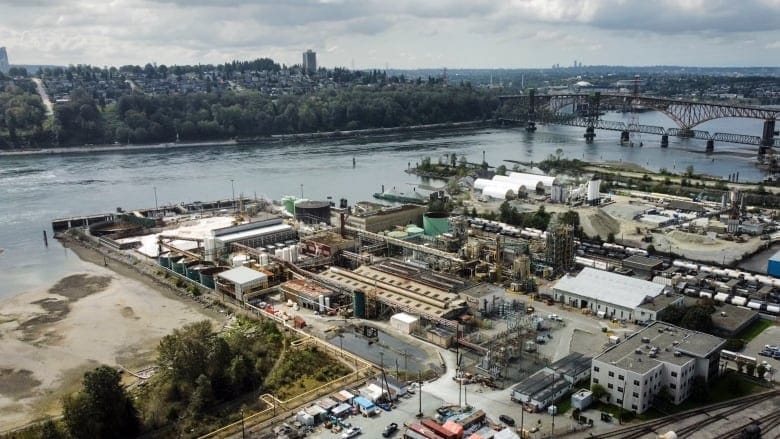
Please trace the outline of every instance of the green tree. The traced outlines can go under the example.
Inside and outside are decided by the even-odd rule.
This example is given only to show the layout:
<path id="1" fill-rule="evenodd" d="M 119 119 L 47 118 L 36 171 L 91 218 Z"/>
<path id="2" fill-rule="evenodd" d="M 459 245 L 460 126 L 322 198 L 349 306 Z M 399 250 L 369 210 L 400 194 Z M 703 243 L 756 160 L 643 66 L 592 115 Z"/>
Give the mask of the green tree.
<path id="1" fill-rule="evenodd" d="M 68 396 L 63 399 L 63 418 L 68 431 L 73 438 L 82 438 L 134 437 L 139 430 L 139 422 L 137 412 L 132 401 L 120 383 L 121 377 L 117 370 L 107 366 L 101 366 L 93 371 L 85 373 L 81 391 L 72 396 Z"/>
<path id="2" fill-rule="evenodd" d="M 646 249 L 648 255 L 654 255 L 656 251 L 656 250 L 654 246 L 655 245 L 649 244 Z"/>
<path id="3" fill-rule="evenodd" d="M 758 364 L 757 368 L 756 366 L 756 371 L 758 378 L 763 379 L 765 374 L 767 370 L 766 366 L 765 366 L 762 364 Z"/>
<path id="4" fill-rule="evenodd" d="M 190 403 L 188 409 L 191 415 L 197 417 L 203 414 L 204 410 L 209 406 L 214 403 L 214 395 L 211 380 L 204 375 L 200 375 L 195 382 L 195 388 L 190 399 Z"/>
<path id="5" fill-rule="evenodd" d="M 615 241 L 615 237 L 614 233 L 610 232 L 611 233 L 608 233 L 606 241 L 609 243 L 614 243 Z"/>
<path id="6" fill-rule="evenodd" d="M 607 390 L 602 385 L 598 384 L 594 384 L 592 385 L 591 386 L 591 391 L 593 394 L 594 399 L 599 400 L 600 400 L 607 394 Z"/>
<path id="7" fill-rule="evenodd" d="M 57 425 L 57 424 L 50 420 L 48 420 L 41 425 L 40 439 L 64 439 L 64 435 Z"/>
<path id="8" fill-rule="evenodd" d="M 686 168 L 685 175 L 689 177 L 690 178 L 694 176 L 694 166 L 692 165 L 688 165 Z"/>
<path id="9" fill-rule="evenodd" d="M 496 172 L 497 175 L 505 176 L 507 171 L 507 170 L 506 166 L 502 164 L 497 167 Z"/>

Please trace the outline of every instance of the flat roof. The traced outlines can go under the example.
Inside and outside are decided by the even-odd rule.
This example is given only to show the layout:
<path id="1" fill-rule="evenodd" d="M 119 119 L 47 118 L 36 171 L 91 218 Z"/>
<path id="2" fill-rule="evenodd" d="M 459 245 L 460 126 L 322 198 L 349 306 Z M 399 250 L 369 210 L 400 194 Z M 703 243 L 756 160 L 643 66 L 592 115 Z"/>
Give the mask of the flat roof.
<path id="1" fill-rule="evenodd" d="M 242 266 L 217 274 L 217 277 L 224 279 L 235 284 L 242 285 L 267 279 L 267 276 L 263 273 L 244 266 Z"/>
<path id="2" fill-rule="evenodd" d="M 549 366 L 548 367 L 558 373 L 570 376 L 576 376 L 590 369 L 591 365 L 592 357 L 583 354 L 578 352 L 571 352 L 571 353 L 556 361 Z"/>
<path id="3" fill-rule="evenodd" d="M 513 391 L 523 394 L 528 395 L 533 399 L 544 402 L 557 392 L 564 388 L 568 388 L 571 384 L 566 381 L 557 373 L 550 373 L 542 369 L 523 380 L 513 387 Z M 521 401 L 524 402 L 531 402 L 529 401 Z"/>
<path id="4" fill-rule="evenodd" d="M 639 306 L 639 308 L 657 312 L 664 309 L 669 306 L 679 301 L 682 302 L 683 300 L 683 296 L 676 294 L 661 294 L 647 301 Z"/>
<path id="5" fill-rule="evenodd" d="M 600 354 L 593 360 L 616 365 L 621 368 L 639 373 L 644 373 L 656 367 L 663 362 L 679 365 L 683 365 L 697 358 L 704 358 L 721 347 L 726 342 L 722 338 L 699 332 L 681 328 L 664 322 L 655 322 L 646 328 Z M 655 358 L 650 357 L 651 348 L 655 348 Z M 675 356 L 675 352 L 680 352 L 679 356 Z M 643 338 L 650 341 L 642 342 Z"/>
<path id="6" fill-rule="evenodd" d="M 216 236 L 217 239 L 224 243 L 238 241 L 278 232 L 292 230 L 292 227 L 286 224 L 277 224 L 269 226 L 241 231 L 233 233 Z"/>
<path id="7" fill-rule="evenodd" d="M 664 262 L 659 258 L 647 256 L 639 255 L 633 255 L 621 261 L 625 265 L 627 264 L 634 267 L 640 268 L 644 270 L 649 271 L 655 268 L 660 265 Z"/>
<path id="8" fill-rule="evenodd" d="M 442 317 L 457 309 L 465 306 L 465 301 L 459 298 L 458 294 L 445 291 L 405 278 L 377 270 L 368 266 L 362 266 L 353 271 L 333 267 L 320 275 L 335 282 L 353 291 L 362 291 L 366 293 L 376 293 L 379 299 L 393 305 L 400 305 L 406 307 L 407 312 L 424 314 L 435 317 Z"/>
<path id="9" fill-rule="evenodd" d="M 644 302 L 647 297 L 656 297 L 662 293 L 665 286 L 651 282 L 596 269 L 586 267 L 576 276 L 566 275 L 555 284 L 554 289 L 607 303 L 614 304 L 629 309 L 635 308 Z"/>
<path id="10" fill-rule="evenodd" d="M 711 315 L 711 319 L 714 326 L 718 329 L 733 332 L 737 330 L 747 323 L 758 317 L 758 312 L 753 310 L 736 306 L 729 304 L 723 304 L 722 306 L 716 307 L 714 312 Z"/>
<path id="11" fill-rule="evenodd" d="M 311 299 L 316 299 L 321 295 L 326 296 L 334 294 L 335 292 L 314 282 L 304 279 L 295 279 L 285 282 L 279 286 L 284 290 L 288 290 L 295 294 L 306 296 Z"/>

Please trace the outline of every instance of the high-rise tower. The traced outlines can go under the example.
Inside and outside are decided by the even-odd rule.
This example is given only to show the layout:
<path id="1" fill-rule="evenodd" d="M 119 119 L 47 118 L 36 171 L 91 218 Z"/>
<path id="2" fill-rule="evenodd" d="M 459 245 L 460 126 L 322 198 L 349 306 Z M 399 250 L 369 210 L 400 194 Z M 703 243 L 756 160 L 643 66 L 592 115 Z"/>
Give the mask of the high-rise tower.
<path id="1" fill-rule="evenodd" d="M 7 52 L 5 47 L 0 47 L 0 72 L 3 73 L 7 74 L 9 72 L 10 68 L 10 64 L 9 64 Z"/>
<path id="2" fill-rule="evenodd" d="M 303 68 L 306 73 L 311 74 L 316 73 L 317 69 L 316 53 L 310 49 L 303 53 Z"/>

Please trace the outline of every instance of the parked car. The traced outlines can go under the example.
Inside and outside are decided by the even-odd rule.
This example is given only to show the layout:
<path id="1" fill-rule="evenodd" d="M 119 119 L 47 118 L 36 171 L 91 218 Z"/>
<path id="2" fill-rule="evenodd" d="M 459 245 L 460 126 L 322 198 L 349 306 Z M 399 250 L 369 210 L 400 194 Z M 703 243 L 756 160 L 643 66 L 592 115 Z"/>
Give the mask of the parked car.
<path id="1" fill-rule="evenodd" d="M 515 420 L 509 416 L 507 415 L 503 415 L 503 414 L 499 416 L 499 420 L 505 424 L 509 426 L 514 426 L 515 424 Z"/>
<path id="2" fill-rule="evenodd" d="M 391 436 L 398 430 L 398 426 L 397 423 L 392 423 L 385 427 L 383 431 L 382 436 L 386 438 L 390 437 Z"/>
<path id="3" fill-rule="evenodd" d="M 341 438 L 344 439 L 348 439 L 352 438 L 361 434 L 361 430 L 360 427 L 353 427 L 342 433 Z"/>

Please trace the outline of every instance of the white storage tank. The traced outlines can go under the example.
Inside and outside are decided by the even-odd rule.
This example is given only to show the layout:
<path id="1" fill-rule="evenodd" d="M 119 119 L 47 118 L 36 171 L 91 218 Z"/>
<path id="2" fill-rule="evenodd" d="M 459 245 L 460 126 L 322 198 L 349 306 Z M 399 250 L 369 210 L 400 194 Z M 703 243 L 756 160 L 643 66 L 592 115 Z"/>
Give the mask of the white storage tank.
<path id="1" fill-rule="evenodd" d="M 283 259 L 283 251 L 280 249 L 276 249 L 274 253 L 274 254 L 277 259 Z"/>
<path id="2" fill-rule="evenodd" d="M 747 307 L 752 309 L 759 310 L 760 310 L 762 305 L 760 302 L 754 301 L 753 302 L 752 300 L 748 302 Z"/>
<path id="3" fill-rule="evenodd" d="M 766 310 L 771 313 L 777 314 L 780 313 L 780 305 L 776 304 L 768 304 Z"/>
<path id="4" fill-rule="evenodd" d="M 744 297 L 738 296 L 736 296 L 731 299 L 731 303 L 734 305 L 739 306 L 745 306 L 748 300 Z"/>
<path id="5" fill-rule="evenodd" d="M 292 261 L 289 247 L 284 247 L 286 248 L 282 249 L 282 256 L 283 260 L 290 262 Z"/>
<path id="6" fill-rule="evenodd" d="M 325 311 L 325 306 L 324 295 L 320 295 L 318 296 L 319 312 L 321 313 Z"/>
<path id="7" fill-rule="evenodd" d="M 264 253 L 260 255 L 260 265 L 265 266 L 269 265 L 270 261 L 269 255 L 266 253 Z"/>
<path id="8" fill-rule="evenodd" d="M 702 291 L 702 292 L 699 293 L 699 297 L 702 298 L 712 298 L 712 294 L 711 293 Z"/>
<path id="9" fill-rule="evenodd" d="M 714 296 L 714 300 L 718 302 L 724 302 L 728 299 L 729 295 L 725 293 L 718 293 Z"/>
<path id="10" fill-rule="evenodd" d="M 587 200 L 588 204 L 593 205 L 597 205 L 600 201 L 600 179 L 595 176 L 588 182 L 587 196 Z"/>

